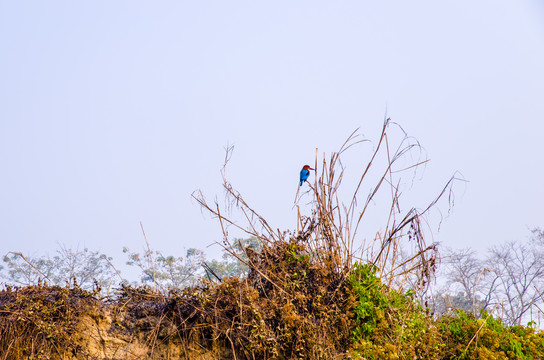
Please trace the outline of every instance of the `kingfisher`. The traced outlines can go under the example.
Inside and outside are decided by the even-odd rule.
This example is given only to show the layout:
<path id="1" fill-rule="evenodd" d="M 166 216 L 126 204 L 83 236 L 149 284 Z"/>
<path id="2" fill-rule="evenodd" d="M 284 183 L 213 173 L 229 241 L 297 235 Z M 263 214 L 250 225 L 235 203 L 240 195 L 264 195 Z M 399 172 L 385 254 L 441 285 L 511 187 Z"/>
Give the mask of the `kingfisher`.
<path id="1" fill-rule="evenodd" d="M 300 173 L 300 186 L 304 185 L 303 184 L 308 178 L 310 174 L 310 171 L 308 170 L 315 170 L 308 165 L 304 165 Z"/>

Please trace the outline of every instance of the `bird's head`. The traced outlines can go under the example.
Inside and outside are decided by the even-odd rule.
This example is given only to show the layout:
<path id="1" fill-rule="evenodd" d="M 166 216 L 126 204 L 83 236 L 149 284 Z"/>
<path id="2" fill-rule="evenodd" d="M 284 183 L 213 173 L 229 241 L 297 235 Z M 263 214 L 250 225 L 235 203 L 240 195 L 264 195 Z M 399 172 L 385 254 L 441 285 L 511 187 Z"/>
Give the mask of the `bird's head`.
<path id="1" fill-rule="evenodd" d="M 304 165 L 303 168 L 305 170 L 316 170 L 312 168 L 308 165 Z"/>

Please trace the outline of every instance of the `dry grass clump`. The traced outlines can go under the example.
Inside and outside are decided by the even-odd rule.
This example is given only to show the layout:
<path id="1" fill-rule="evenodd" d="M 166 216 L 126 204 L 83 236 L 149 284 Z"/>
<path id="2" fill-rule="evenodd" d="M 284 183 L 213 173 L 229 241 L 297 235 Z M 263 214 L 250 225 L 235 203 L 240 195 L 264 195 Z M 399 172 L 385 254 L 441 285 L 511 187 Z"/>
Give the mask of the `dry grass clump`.
<path id="1" fill-rule="evenodd" d="M 75 354 L 85 352 L 77 345 L 79 336 L 77 329 L 79 318 L 97 305 L 96 294 L 83 290 L 76 285 L 70 288 L 37 286 L 30 286 L 22 288 L 8 286 L 0 292 L 0 359 L 32 359 L 69 358 Z"/>
<path id="2" fill-rule="evenodd" d="M 303 238 L 298 237 L 285 242 L 277 242 L 270 246 L 265 245 L 261 252 L 249 252 L 249 261 L 252 265 L 248 279 L 230 278 L 218 284 L 210 284 L 206 291 L 201 292 L 202 298 L 198 313 L 201 318 L 200 326 L 204 326 L 205 330 L 199 336 L 214 349 L 221 348 L 231 349 L 232 358 L 257 359 L 277 358 L 282 359 L 329 359 L 345 352 L 351 344 L 354 299 L 342 274 L 312 261 L 312 254 L 303 242 Z"/>
<path id="3" fill-rule="evenodd" d="M 236 277 L 226 278 L 220 283 L 205 281 L 201 287 L 174 291 L 167 295 L 145 288 L 124 287 L 113 305 L 112 326 L 110 330 L 123 334 L 140 334 L 138 341 L 147 344 L 149 359 L 164 352 L 164 346 L 175 344 L 183 350 L 179 356 L 183 358 L 194 358 L 195 354 L 204 352 L 213 358 L 246 359 L 329 359 L 345 353 L 351 345 L 352 331 L 354 324 L 354 300 L 343 272 L 338 272 L 336 266 L 325 266 L 312 260 L 316 256 L 305 242 L 305 232 L 288 240 L 267 244 L 258 252 L 249 248 L 245 249 L 251 267 L 247 278 Z"/>

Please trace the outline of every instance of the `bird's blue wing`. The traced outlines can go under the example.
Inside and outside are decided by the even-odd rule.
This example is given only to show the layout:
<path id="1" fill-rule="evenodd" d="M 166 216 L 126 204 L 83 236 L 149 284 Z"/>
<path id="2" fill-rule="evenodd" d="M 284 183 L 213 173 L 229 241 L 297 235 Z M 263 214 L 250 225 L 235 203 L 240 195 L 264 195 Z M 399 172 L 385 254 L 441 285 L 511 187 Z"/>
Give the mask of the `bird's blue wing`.
<path id="1" fill-rule="evenodd" d="M 300 186 L 302 186 L 303 182 L 307 180 L 310 174 L 310 171 L 305 169 L 302 169 L 300 173 Z"/>

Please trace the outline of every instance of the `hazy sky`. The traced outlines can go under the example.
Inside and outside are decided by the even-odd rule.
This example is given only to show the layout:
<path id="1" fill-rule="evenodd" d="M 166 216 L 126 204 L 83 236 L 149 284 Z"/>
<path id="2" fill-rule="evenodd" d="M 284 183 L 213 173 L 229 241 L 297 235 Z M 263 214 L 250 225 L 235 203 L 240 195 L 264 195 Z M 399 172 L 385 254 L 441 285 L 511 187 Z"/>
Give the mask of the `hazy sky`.
<path id="1" fill-rule="evenodd" d="M 226 144 L 236 145 L 227 176 L 274 228 L 293 229 L 296 217 L 292 204 L 301 166 L 314 161 L 316 148 L 327 154 L 337 149 L 356 127 L 369 139 L 377 139 L 385 112 L 423 145 L 430 162 L 415 186 L 417 207 L 432 199 L 456 170 L 470 182 L 457 186 L 454 211 L 432 236 L 446 246 L 484 248 L 509 240 L 527 238 L 530 227 L 544 227 L 544 149 L 544 6 L 539 0 L 437 1 L 58 1 L 0 1 L 0 256 L 12 250 L 36 255 L 53 254 L 59 243 L 106 252 L 120 265 L 126 260 L 121 252 L 123 245 L 139 251 L 145 246 L 139 224 L 142 220 L 151 246 L 168 254 L 182 255 L 189 246 L 203 248 L 221 238 L 219 226 L 189 196 L 198 188 L 212 199 L 222 197 L 220 172 Z M 370 154 L 371 146 L 357 148 L 363 157 Z M 363 164 L 347 164 L 354 171 Z M 381 224 L 370 224 L 377 232 Z"/>

